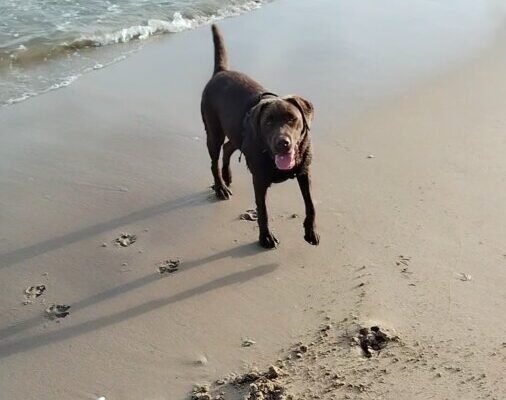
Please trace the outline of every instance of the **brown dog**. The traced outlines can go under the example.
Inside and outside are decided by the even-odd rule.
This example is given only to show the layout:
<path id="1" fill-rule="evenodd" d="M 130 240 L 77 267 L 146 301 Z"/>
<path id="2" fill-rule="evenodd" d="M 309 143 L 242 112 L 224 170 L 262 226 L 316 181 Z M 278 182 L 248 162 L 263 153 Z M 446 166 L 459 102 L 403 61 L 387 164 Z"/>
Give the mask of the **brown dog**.
<path id="1" fill-rule="evenodd" d="M 313 107 L 310 102 L 298 96 L 279 97 L 266 91 L 262 86 L 244 74 L 229 70 L 223 39 L 217 27 L 212 25 L 215 57 L 214 73 L 203 92 L 201 104 L 202 117 L 207 134 L 207 145 L 211 160 L 211 169 L 214 180 L 214 190 L 218 199 L 229 199 L 232 194 L 229 188 L 231 184 L 230 158 L 234 151 L 239 149 L 244 153 L 248 167 L 252 174 L 257 208 L 260 245 L 266 248 L 275 248 L 279 242 L 269 230 L 266 203 L 266 192 L 272 183 L 277 183 L 296 177 L 304 200 L 306 215 L 304 222 L 305 240 L 312 245 L 319 245 L 319 238 L 315 225 L 315 210 L 311 195 L 309 166 L 312 158 L 309 131 L 313 115 Z M 223 167 L 219 169 L 219 157 L 223 146 Z"/>

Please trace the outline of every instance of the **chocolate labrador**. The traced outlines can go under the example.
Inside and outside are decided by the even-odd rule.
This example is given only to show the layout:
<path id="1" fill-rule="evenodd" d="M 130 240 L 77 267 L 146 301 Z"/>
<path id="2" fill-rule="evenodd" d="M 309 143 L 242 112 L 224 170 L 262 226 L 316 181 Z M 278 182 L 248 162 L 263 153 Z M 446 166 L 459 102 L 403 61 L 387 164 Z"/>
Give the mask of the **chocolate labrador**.
<path id="1" fill-rule="evenodd" d="M 313 245 L 319 245 L 319 238 L 315 224 L 315 209 L 311 194 L 311 181 L 309 167 L 312 159 L 311 144 L 309 133 L 314 111 L 311 103 L 299 96 L 287 96 L 281 97 L 266 91 L 261 85 L 244 74 L 229 70 L 226 52 L 222 36 L 217 27 L 212 25 L 215 63 L 213 75 L 202 93 L 201 112 L 207 136 L 207 145 L 211 161 L 211 169 L 214 180 L 213 188 L 217 197 L 224 200 L 229 199 L 232 194 L 230 187 L 232 180 L 230 165 L 230 156 L 238 149 L 245 155 L 247 165 L 252 174 L 257 208 L 260 245 L 266 248 L 275 248 L 279 242 L 269 229 L 266 202 L 267 190 L 272 183 L 278 183 L 290 179 L 297 178 L 305 205 L 304 240 Z M 223 147 L 223 167 L 219 169 L 219 158 Z"/>

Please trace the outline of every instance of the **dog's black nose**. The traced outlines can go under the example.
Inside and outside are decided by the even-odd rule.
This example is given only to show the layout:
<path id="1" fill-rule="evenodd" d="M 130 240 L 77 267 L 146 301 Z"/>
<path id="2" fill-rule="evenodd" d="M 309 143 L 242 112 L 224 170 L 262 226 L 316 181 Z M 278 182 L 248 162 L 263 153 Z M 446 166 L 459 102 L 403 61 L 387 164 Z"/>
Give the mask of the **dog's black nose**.
<path id="1" fill-rule="evenodd" d="M 276 143 L 276 147 L 278 151 L 286 151 L 290 149 L 291 145 L 291 141 L 289 137 L 285 136 L 284 136 L 280 138 L 279 138 Z"/>

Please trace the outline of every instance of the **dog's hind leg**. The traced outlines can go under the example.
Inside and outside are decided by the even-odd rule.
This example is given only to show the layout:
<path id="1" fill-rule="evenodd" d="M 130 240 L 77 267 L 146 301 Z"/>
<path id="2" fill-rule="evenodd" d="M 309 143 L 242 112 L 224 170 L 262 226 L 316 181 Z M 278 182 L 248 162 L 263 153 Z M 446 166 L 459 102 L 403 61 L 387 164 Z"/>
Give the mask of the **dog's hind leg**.
<path id="1" fill-rule="evenodd" d="M 207 135 L 207 145 L 211 161 L 211 170 L 214 180 L 213 188 L 217 197 L 222 200 L 228 200 L 232 194 L 232 193 L 224 183 L 219 166 L 219 160 L 220 154 L 225 138 L 224 134 L 218 119 L 212 113 L 202 111 L 202 115 Z"/>
<path id="2" fill-rule="evenodd" d="M 222 177 L 225 184 L 229 187 L 232 182 L 232 175 L 230 167 L 230 159 L 233 153 L 237 150 L 235 146 L 228 140 L 223 147 L 223 156 Z"/>

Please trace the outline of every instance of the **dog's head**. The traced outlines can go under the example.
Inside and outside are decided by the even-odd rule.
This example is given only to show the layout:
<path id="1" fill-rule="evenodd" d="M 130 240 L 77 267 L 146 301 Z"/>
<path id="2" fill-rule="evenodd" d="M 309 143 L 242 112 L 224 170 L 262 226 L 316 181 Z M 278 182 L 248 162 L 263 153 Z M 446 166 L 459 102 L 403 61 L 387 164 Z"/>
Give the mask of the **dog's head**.
<path id="1" fill-rule="evenodd" d="M 313 117 L 313 106 L 309 101 L 297 96 L 288 96 L 284 97 L 271 97 L 262 99 L 250 112 L 248 118 L 248 122 L 253 132 L 263 143 L 274 160 L 277 168 L 281 170 L 291 170 L 295 165 L 298 146 L 304 135 L 308 133 Z"/>

